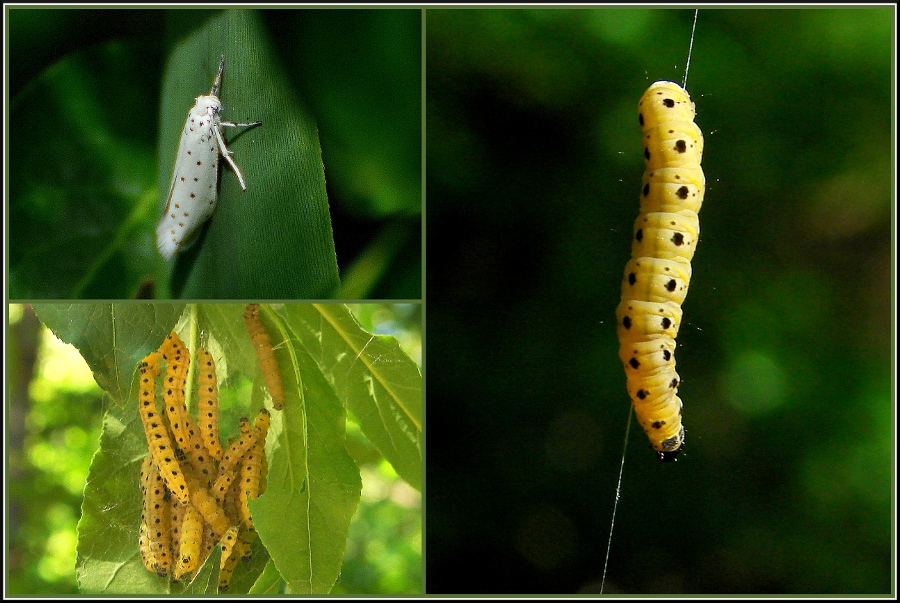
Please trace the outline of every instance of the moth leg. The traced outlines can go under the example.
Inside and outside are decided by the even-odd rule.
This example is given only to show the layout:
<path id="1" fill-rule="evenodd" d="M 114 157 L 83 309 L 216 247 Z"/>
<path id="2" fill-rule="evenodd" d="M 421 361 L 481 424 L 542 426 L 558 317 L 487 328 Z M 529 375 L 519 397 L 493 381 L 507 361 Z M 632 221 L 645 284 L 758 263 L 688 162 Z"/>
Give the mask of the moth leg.
<path id="1" fill-rule="evenodd" d="M 248 123 L 238 123 L 227 121 L 220 121 L 221 126 L 226 127 L 254 127 L 263 124 L 259 121 Z"/>
<path id="2" fill-rule="evenodd" d="M 220 152 L 229 164 L 237 177 L 242 190 L 246 191 L 246 186 L 241 171 L 231 157 L 233 154 L 227 147 L 219 127 L 213 127 L 217 140 L 217 142 Z"/>
<path id="3" fill-rule="evenodd" d="M 237 177 L 240 185 L 243 191 L 246 191 L 246 185 L 241 172 L 239 168 L 232 158 L 233 152 L 228 149 L 219 127 L 213 127 L 216 137 L 218 146 L 221 153 L 225 159 L 229 164 Z M 220 122 L 220 125 L 230 124 L 231 122 Z M 232 124 L 231 125 L 236 126 L 241 124 Z"/>

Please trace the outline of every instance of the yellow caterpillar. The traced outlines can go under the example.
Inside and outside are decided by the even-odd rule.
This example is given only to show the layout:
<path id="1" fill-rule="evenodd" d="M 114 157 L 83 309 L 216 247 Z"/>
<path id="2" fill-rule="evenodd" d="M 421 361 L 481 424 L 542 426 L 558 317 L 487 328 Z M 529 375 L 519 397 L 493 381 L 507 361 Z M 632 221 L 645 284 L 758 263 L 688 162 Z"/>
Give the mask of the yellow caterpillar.
<path id="1" fill-rule="evenodd" d="M 245 309 L 244 320 L 258 357 L 269 392 L 273 402 L 274 410 L 282 410 L 285 399 L 284 386 L 269 334 L 263 325 L 259 316 L 259 304 L 248 304 Z"/>
<path id="2" fill-rule="evenodd" d="M 189 497 L 187 485 L 176 457 L 169 434 L 159 415 L 155 400 L 155 377 L 159 375 L 159 353 L 153 352 L 143 359 L 139 368 L 141 376 L 139 399 L 139 413 L 143 424 L 151 455 L 159 470 L 168 488 L 182 503 L 186 503 Z"/>
<path id="3" fill-rule="evenodd" d="M 270 422 L 270 414 L 262 408 L 255 422 L 255 427 L 259 432 L 259 436 L 255 445 L 248 450 L 241 463 L 241 475 L 239 495 L 241 515 L 245 527 L 251 530 L 254 526 L 249 508 L 249 500 L 256 499 L 260 494 L 260 482 L 266 437 Z"/>
<path id="4" fill-rule="evenodd" d="M 184 506 L 179 502 L 177 498 L 172 497 L 170 508 L 170 520 L 172 544 L 172 550 L 176 557 L 181 545 L 181 527 L 183 523 L 184 513 Z"/>
<path id="5" fill-rule="evenodd" d="M 639 421 L 662 460 L 672 460 L 684 444 L 684 428 L 682 424 L 682 402 L 676 393 L 681 380 L 675 369 L 675 341 L 682 318 L 681 305 L 686 296 L 691 276 L 691 263 L 699 233 L 698 215 L 705 190 L 705 177 L 700 166 L 703 148 L 703 134 L 694 122 L 695 106 L 687 92 L 675 83 L 661 81 L 651 85 L 639 101 L 639 119 L 642 127 L 646 168 L 642 181 L 641 210 L 635 225 L 631 259 L 626 266 L 617 316 L 620 356 L 626 371 L 629 394 Z"/>
<path id="6" fill-rule="evenodd" d="M 193 418 L 188 413 L 185 404 L 185 390 L 190 361 L 189 351 L 177 334 L 173 330 L 159 350 L 167 363 L 165 382 L 164 399 L 167 416 L 179 449 L 183 452 L 199 478 L 207 487 L 214 478 L 215 470 L 212 459 L 208 452 L 200 430 Z"/>
<path id="7" fill-rule="evenodd" d="M 212 482 L 216 474 L 216 469 L 213 458 L 208 452 L 200 434 L 200 430 L 196 423 L 191 416 L 186 414 L 185 417 L 185 423 L 189 440 L 189 444 L 187 457 L 195 473 L 206 487 Z"/>
<path id="8" fill-rule="evenodd" d="M 139 365 L 140 373 L 139 411 L 151 453 L 143 462 L 140 483 L 144 498 L 138 539 L 142 562 L 148 570 L 176 581 L 192 576 L 204 562 L 216 544 L 222 547 L 219 585 L 222 591 L 227 590 L 234 569 L 241 558 L 250 555 L 250 545 L 256 536 L 255 530 L 242 528 L 241 481 L 235 479 L 244 468 L 246 457 L 253 456 L 248 465 L 250 472 L 265 466 L 264 445 L 270 417 L 268 410 L 261 410 L 253 427 L 245 417 L 240 424 L 241 436 L 224 451 L 218 433 L 218 387 L 215 374 L 215 365 L 207 352 L 199 350 L 200 371 L 198 378 L 201 429 L 186 410 L 185 393 L 190 353 L 176 333 L 172 332 L 157 352 L 148 355 Z M 156 403 L 155 379 L 159 376 L 161 359 L 166 363 L 164 398 L 166 405 L 166 415 L 159 414 Z"/>
<path id="9" fill-rule="evenodd" d="M 236 474 L 238 464 L 250 448 L 254 446 L 258 440 L 259 430 L 251 429 L 248 418 L 243 417 L 240 421 L 241 436 L 228 447 L 219 466 L 218 476 L 212 488 L 216 500 L 220 503 L 225 500 L 226 494 Z"/>
<path id="10" fill-rule="evenodd" d="M 163 358 L 167 364 L 165 380 L 164 397 L 166 411 L 172 431 L 179 447 L 183 450 L 188 449 L 190 438 L 186 422 L 187 418 L 187 411 L 185 405 L 185 392 L 186 380 L 189 368 L 190 358 L 187 348 L 177 334 L 173 330 L 167 338 L 160 350 Z"/>
<path id="11" fill-rule="evenodd" d="M 160 475 L 158 468 L 149 454 L 143 461 L 141 471 L 141 490 L 143 494 L 143 504 L 139 539 L 141 556 L 145 567 L 163 577 L 168 573 L 171 562 L 171 543 L 169 494 Z"/>
<path id="12" fill-rule="evenodd" d="M 190 495 L 190 501 L 203 517 L 206 522 L 210 524 L 215 538 L 221 538 L 230 528 L 231 524 L 222 508 L 215 499 L 199 482 L 193 472 L 190 468 L 186 468 L 184 475 Z"/>
<path id="13" fill-rule="evenodd" d="M 184 576 L 193 572 L 196 568 L 200 559 L 201 545 L 203 537 L 203 524 L 201 514 L 190 504 L 184 507 L 178 555 L 172 576 L 173 580 L 178 581 Z"/>
<path id="14" fill-rule="evenodd" d="M 220 593 L 228 591 L 231 578 L 240 558 L 245 554 L 247 546 L 246 530 L 240 527 L 239 513 L 237 509 L 238 505 L 237 494 L 239 484 L 235 481 L 228 489 L 225 501 L 225 510 L 229 517 L 237 526 L 237 537 L 226 557 L 224 548 L 221 560 L 218 587 Z"/>
<path id="15" fill-rule="evenodd" d="M 236 553 L 235 546 L 238 542 L 238 526 L 233 526 L 226 534 L 222 541 L 221 548 L 222 550 L 218 588 L 219 592 L 223 592 L 227 591 L 233 571 L 239 557 Z"/>
<path id="16" fill-rule="evenodd" d="M 201 433 L 205 445 L 210 455 L 217 461 L 221 461 L 224 453 L 219 438 L 218 419 L 218 385 L 215 364 L 211 354 L 206 350 L 198 349 L 198 365 L 200 369 L 198 378 L 199 386 L 199 400 L 198 404 L 202 429 Z"/>

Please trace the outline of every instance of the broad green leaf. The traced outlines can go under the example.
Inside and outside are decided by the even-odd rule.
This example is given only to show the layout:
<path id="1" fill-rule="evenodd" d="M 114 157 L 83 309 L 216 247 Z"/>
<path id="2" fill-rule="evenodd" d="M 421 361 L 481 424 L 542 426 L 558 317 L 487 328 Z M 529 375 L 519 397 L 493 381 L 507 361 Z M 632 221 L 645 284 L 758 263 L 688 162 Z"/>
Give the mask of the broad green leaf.
<path id="1" fill-rule="evenodd" d="M 234 159 L 242 171 L 248 188 L 242 191 L 234 173 L 222 161 L 217 210 L 193 247 L 176 256 L 170 289 L 175 297 L 204 298 L 318 298 L 331 296 L 339 283 L 321 152 L 314 119 L 303 106 L 262 25 L 258 11 L 232 10 L 224 11 L 174 11 L 169 24 L 178 43 L 173 45 L 164 74 L 161 108 L 158 189 L 160 214 L 165 207 L 178 143 L 187 114 L 196 96 L 209 93 L 222 54 L 226 59 L 219 96 L 223 104 L 222 119 L 238 122 L 262 121 L 262 125 L 244 132 L 232 127 L 224 131 Z"/>
<path id="2" fill-rule="evenodd" d="M 38 317 L 63 341 L 71 344 L 78 349 L 91 369 L 97 382 L 118 406 L 123 407 L 133 385 L 132 380 L 137 362 L 147 354 L 158 347 L 172 329 L 184 308 L 184 304 L 88 304 L 84 303 L 66 304 L 35 303 L 33 307 Z"/>
<path id="3" fill-rule="evenodd" d="M 298 338 L 316 361 L 334 393 L 354 415 L 368 438 L 392 465 L 399 475 L 412 486 L 421 489 L 422 464 L 421 459 L 422 413 L 421 375 L 417 366 L 400 348 L 395 338 L 370 334 L 361 328 L 346 307 L 334 304 L 292 305 L 284 306 L 292 336 Z"/>

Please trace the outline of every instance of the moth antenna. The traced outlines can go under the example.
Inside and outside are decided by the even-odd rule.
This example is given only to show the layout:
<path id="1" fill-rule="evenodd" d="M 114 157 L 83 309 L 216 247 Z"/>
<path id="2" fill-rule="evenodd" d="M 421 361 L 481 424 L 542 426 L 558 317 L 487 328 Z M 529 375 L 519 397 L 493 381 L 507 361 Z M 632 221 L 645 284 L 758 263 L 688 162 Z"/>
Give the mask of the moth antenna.
<path id="1" fill-rule="evenodd" d="M 224 67 L 225 60 L 225 56 L 226 55 L 222 54 L 219 67 L 210 92 L 210 96 L 217 96 L 219 88 L 221 83 L 221 79 Z"/>

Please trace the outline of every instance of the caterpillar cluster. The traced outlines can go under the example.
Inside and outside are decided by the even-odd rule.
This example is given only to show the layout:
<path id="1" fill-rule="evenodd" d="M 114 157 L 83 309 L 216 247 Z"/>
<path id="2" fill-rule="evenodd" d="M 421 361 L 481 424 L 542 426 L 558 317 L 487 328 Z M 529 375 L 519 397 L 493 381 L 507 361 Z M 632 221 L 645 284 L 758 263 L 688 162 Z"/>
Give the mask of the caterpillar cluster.
<path id="1" fill-rule="evenodd" d="M 140 484 L 143 500 L 139 537 L 139 549 L 145 569 L 161 576 L 168 576 L 174 581 L 192 578 L 218 543 L 222 548 L 219 578 L 219 592 L 226 592 L 238 559 L 250 559 L 250 545 L 257 535 L 246 503 L 264 493 L 266 468 L 264 447 L 270 416 L 266 409 L 261 409 L 252 426 L 247 418 L 241 418 L 241 435 L 224 450 L 219 440 L 218 425 L 218 388 L 214 362 L 208 352 L 198 349 L 199 375 L 199 425 L 188 413 L 184 399 L 191 353 L 173 331 L 160 348 L 140 362 L 139 410 L 150 453 L 142 463 Z M 161 374 L 160 361 L 166 364 L 162 393 L 165 412 L 159 413 L 156 400 L 156 380 Z"/>
<path id="2" fill-rule="evenodd" d="M 620 303 L 616 311 L 620 346 L 620 358 L 625 368 L 628 389 L 637 417 L 661 460 L 673 460 L 683 445 L 682 402 L 676 393 L 681 380 L 675 369 L 675 341 L 682 319 L 681 305 L 686 296 L 691 276 L 691 264 L 699 234 L 698 213 L 702 204 L 705 188 L 705 179 L 701 166 L 703 139 L 700 129 L 694 122 L 695 106 L 686 90 L 674 83 L 662 81 L 651 85 L 639 101 L 639 120 L 642 127 L 646 168 L 643 177 L 639 216 L 635 224 L 631 259 L 625 267 Z"/>
<path id="3" fill-rule="evenodd" d="M 248 304 L 245 309 L 244 316 L 245 324 L 252 341 L 263 372 L 265 381 L 273 402 L 273 409 L 282 410 L 285 399 L 284 386 L 269 334 L 263 325 L 259 316 L 259 304 Z"/>

